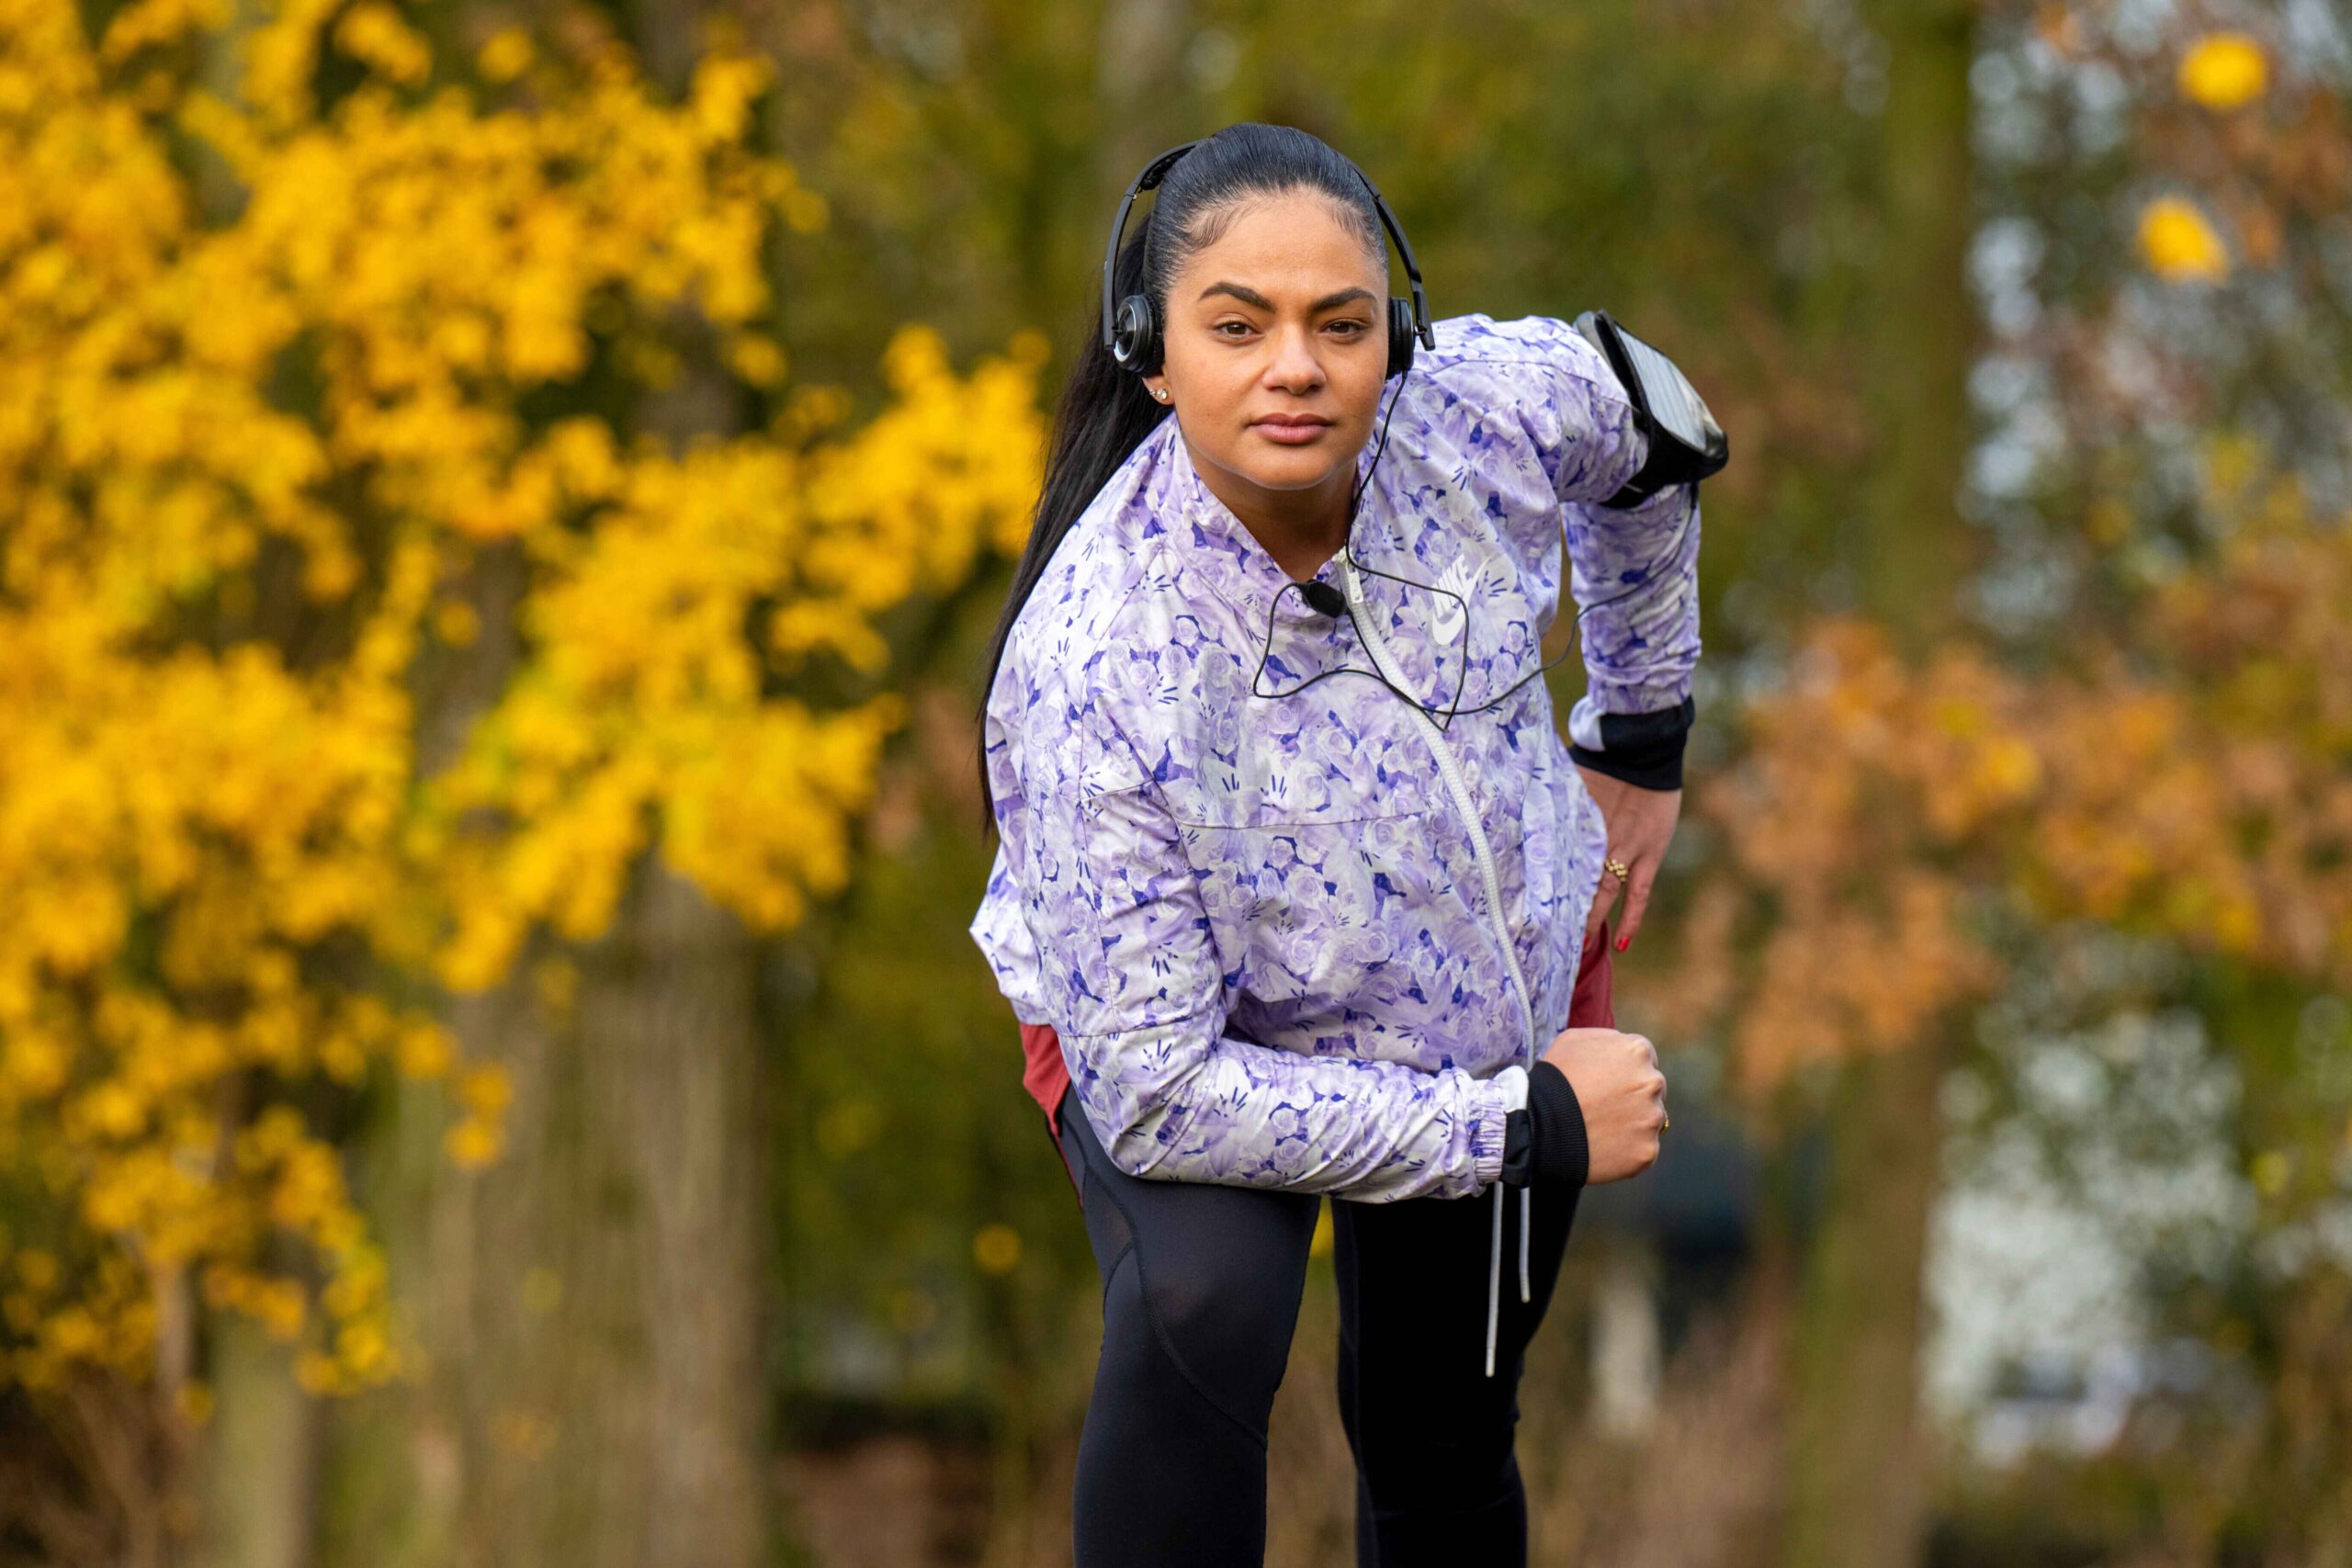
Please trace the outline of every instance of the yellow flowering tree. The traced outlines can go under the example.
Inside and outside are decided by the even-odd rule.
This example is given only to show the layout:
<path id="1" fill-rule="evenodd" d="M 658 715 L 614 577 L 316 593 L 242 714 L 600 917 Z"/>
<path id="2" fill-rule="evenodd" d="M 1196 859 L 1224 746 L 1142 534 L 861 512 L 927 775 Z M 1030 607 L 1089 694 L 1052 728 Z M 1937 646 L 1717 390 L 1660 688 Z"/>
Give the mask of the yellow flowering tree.
<path id="1" fill-rule="evenodd" d="M 718 35 L 673 96 L 649 91 L 630 49 L 589 11 L 482 37 L 381 4 L 124 5 L 96 32 L 67 0 L 0 4 L 0 1382 L 51 1391 L 93 1376 L 155 1380 L 167 1417 L 202 1416 L 205 1324 L 234 1313 L 292 1348 L 306 1388 L 351 1391 L 396 1375 L 406 1343 L 387 1258 L 354 1201 L 340 1145 L 362 1093 L 397 1079 L 441 1085 L 453 1109 L 443 1156 L 476 1168 L 499 1156 L 522 1089 L 447 995 L 490 993 L 531 947 L 542 992 L 562 986 L 565 948 L 601 938 L 643 866 L 688 882 L 727 929 L 778 931 L 846 879 L 851 830 L 899 708 L 884 686 L 890 609 L 953 584 L 1019 525 L 1036 468 L 1035 336 L 960 375 L 935 333 L 910 327 L 882 359 L 887 405 L 863 423 L 838 389 L 789 386 L 766 250 L 822 230 L 825 204 L 757 145 L 767 66 Z"/>

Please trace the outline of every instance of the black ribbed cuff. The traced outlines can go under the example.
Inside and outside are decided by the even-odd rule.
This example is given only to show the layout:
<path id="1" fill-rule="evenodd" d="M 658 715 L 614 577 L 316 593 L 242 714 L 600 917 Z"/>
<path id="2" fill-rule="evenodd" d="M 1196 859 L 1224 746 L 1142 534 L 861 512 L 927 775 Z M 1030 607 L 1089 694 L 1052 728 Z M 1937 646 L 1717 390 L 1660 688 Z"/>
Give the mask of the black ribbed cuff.
<path id="1" fill-rule="evenodd" d="M 1539 1060 L 1529 1075 L 1528 1105 L 1507 1114 L 1504 1158 L 1500 1180 L 1512 1186 L 1585 1184 L 1589 1175 L 1589 1148 L 1582 1110 L 1566 1075 L 1548 1060 Z"/>
<path id="2" fill-rule="evenodd" d="M 1648 790 L 1673 791 L 1684 787 L 1682 764 L 1689 731 L 1695 721 L 1695 698 L 1688 695 L 1676 706 L 1646 714 L 1628 715 L 1603 713 L 1599 716 L 1604 750 L 1589 750 L 1571 740 L 1569 753 L 1577 764 Z"/>

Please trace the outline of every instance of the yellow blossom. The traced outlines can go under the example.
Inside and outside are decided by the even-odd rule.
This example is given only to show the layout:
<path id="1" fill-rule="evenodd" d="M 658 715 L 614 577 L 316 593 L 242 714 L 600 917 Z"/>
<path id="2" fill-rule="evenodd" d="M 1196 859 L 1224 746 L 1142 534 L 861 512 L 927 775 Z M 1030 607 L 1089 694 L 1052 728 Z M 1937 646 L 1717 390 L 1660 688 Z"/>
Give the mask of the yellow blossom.
<path id="1" fill-rule="evenodd" d="M 2154 199 L 2142 211 L 2137 240 L 2142 255 L 2151 268 L 2167 281 L 2198 280 L 2217 281 L 2228 276 L 2228 255 L 2219 237 L 2196 206 L 2178 197 Z"/>
<path id="2" fill-rule="evenodd" d="M 983 1271 L 994 1275 L 1008 1275 L 1018 1264 L 1023 1250 L 1021 1237 L 1013 1228 L 1001 1223 L 991 1223 L 981 1227 L 975 1235 L 973 1246 L 975 1261 Z"/>
<path id="3" fill-rule="evenodd" d="M 464 1169 L 478 1170 L 495 1161 L 501 1151 L 503 1140 L 495 1126 L 470 1119 L 452 1126 L 445 1135 L 446 1149 L 453 1162 Z"/>
<path id="4" fill-rule="evenodd" d="M 2243 32 L 2222 31 L 2203 35 L 2182 55 L 2177 71 L 2177 85 L 2183 95 L 2209 108 L 2223 112 L 2255 99 L 2266 90 L 2266 59 L 2258 41 Z"/>
<path id="5" fill-rule="evenodd" d="M 534 49 L 528 34 L 519 28 L 510 28 L 502 30 L 491 39 L 477 54 L 476 66 L 488 81 L 503 83 L 520 75 L 530 64 L 534 56 Z"/>

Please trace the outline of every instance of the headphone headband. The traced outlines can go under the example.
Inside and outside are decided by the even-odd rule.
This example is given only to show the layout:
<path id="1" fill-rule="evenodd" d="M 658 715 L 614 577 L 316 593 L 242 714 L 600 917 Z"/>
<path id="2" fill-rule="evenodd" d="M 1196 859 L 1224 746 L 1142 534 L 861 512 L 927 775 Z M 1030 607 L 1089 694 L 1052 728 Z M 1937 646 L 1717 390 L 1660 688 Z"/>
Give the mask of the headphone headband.
<path id="1" fill-rule="evenodd" d="M 1378 215 L 1397 249 L 1408 278 L 1412 302 L 1415 331 L 1422 344 L 1433 350 L 1436 346 L 1433 329 L 1430 321 L 1420 273 L 1408 242 L 1387 203 L 1366 175 L 1358 168 L 1357 175 L 1372 197 Z"/>
<path id="2" fill-rule="evenodd" d="M 1163 152 L 1147 164 L 1125 192 L 1110 234 L 1102 267 L 1101 339 L 1104 350 L 1114 351 L 1114 274 L 1117 254 L 1132 208 L 1139 192 L 1158 187 L 1176 163 L 1204 139 L 1193 139 Z M 1372 197 L 1379 219 L 1396 248 L 1408 277 L 1411 300 L 1411 332 L 1424 346 L 1435 349 L 1435 337 L 1429 315 L 1421 276 L 1411 248 L 1401 227 L 1381 194 L 1361 169 L 1354 169 L 1357 176 Z"/>
<path id="3" fill-rule="evenodd" d="M 1114 224 L 1106 252 L 1102 274 L 1102 345 L 1107 350 L 1113 346 L 1114 276 L 1116 255 L 1132 206 L 1140 191 L 1157 187 L 1171 166 L 1204 139 L 1193 139 L 1163 152 L 1146 165 L 1127 189 Z"/>

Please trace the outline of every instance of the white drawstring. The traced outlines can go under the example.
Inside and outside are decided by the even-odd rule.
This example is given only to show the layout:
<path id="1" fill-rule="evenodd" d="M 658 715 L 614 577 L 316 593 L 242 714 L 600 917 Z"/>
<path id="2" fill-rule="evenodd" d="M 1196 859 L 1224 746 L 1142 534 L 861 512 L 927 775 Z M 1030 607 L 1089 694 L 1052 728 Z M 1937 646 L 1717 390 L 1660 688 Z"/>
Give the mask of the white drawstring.
<path id="1" fill-rule="evenodd" d="M 1493 1182 L 1495 1201 L 1490 1240 L 1489 1297 L 1487 1331 L 1486 1376 L 1493 1376 L 1498 1322 L 1500 1255 L 1505 1183 L 1498 1178 Z M 1497 1075 L 1494 1080 L 1504 1088 L 1507 1111 L 1524 1108 L 1528 1092 L 1527 1068 L 1516 1063 Z M 1521 1303 L 1531 1302 L 1529 1258 L 1529 1188 L 1521 1188 L 1520 1283 Z"/>
<path id="2" fill-rule="evenodd" d="M 1494 1375 L 1498 1314 L 1500 1240 L 1502 1228 L 1503 1190 L 1506 1184 L 1498 1179 L 1494 1184 L 1496 1201 L 1491 1236 L 1489 1295 L 1486 1355 L 1486 1376 Z M 1519 1188 L 1521 1202 L 1520 1247 L 1520 1298 L 1523 1304 L 1532 1302 L 1529 1248 L 1532 1187 Z"/>
<path id="3" fill-rule="evenodd" d="M 1486 1376 L 1492 1377 L 1494 1371 L 1498 1310 L 1498 1286 L 1504 1183 L 1498 1179 L 1494 1183 L 1495 1199 L 1490 1255 L 1490 1274 L 1486 1349 Z"/>

